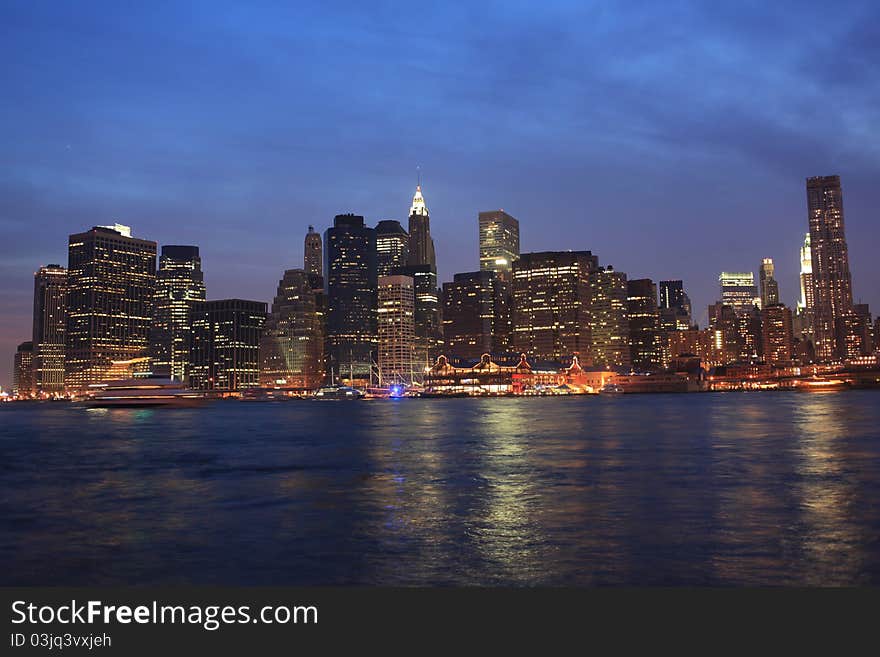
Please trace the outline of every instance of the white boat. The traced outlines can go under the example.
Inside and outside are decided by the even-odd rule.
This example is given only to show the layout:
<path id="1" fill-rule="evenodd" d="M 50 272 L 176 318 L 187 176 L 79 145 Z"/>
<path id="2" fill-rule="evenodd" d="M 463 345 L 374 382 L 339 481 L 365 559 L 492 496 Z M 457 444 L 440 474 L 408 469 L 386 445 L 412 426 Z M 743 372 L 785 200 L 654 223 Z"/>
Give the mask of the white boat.
<path id="1" fill-rule="evenodd" d="M 621 394 L 625 392 L 624 388 L 617 384 L 611 383 L 607 383 L 599 389 L 599 393 L 604 394 Z"/>
<path id="2" fill-rule="evenodd" d="M 316 391 L 314 395 L 314 399 L 321 400 L 356 400 L 364 397 L 364 393 L 359 390 L 348 386 L 334 385 L 325 386 Z"/>
<path id="3" fill-rule="evenodd" d="M 204 393 L 186 389 L 182 382 L 166 378 L 144 377 L 108 381 L 91 385 L 89 394 L 83 400 L 84 404 L 91 407 L 136 407 L 159 406 L 188 406 L 197 404 L 204 400 Z"/>

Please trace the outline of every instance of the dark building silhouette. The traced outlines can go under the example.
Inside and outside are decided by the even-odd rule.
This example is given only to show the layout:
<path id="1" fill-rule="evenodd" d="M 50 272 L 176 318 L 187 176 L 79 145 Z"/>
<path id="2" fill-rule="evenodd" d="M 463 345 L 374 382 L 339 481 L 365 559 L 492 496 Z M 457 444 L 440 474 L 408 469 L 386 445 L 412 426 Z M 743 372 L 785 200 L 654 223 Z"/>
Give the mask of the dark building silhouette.
<path id="1" fill-rule="evenodd" d="M 69 239 L 68 284 L 68 309 L 65 356 L 65 384 L 68 389 L 79 389 L 104 379 L 113 362 L 148 356 L 150 326 L 152 322 L 156 279 L 156 242 L 131 237 L 129 228 L 118 224 L 113 227 L 94 227 L 87 232 L 71 235 Z"/>
<path id="2" fill-rule="evenodd" d="M 67 318 L 67 270 L 59 265 L 51 264 L 40 268 L 34 275 L 33 329 L 32 333 L 33 355 L 33 383 L 35 396 L 48 397 L 64 394 L 64 382 L 65 341 Z"/>
<path id="3" fill-rule="evenodd" d="M 193 326 L 192 366 L 190 373 L 190 386 L 196 389 L 224 392 L 235 392 L 259 386 L 260 360 L 260 346 L 267 307 L 266 302 L 236 299 L 225 299 L 199 302 L 193 306 L 194 319 Z"/>
<path id="4" fill-rule="evenodd" d="M 657 286 L 649 279 L 634 279 L 627 281 L 627 314 L 629 326 L 630 353 L 631 365 L 636 370 L 647 371 L 660 369 L 663 361 L 663 353 L 660 335 L 659 312 L 657 300 Z"/>
<path id="5" fill-rule="evenodd" d="M 326 337 L 327 365 L 333 378 L 351 379 L 368 384 L 372 375 L 375 350 L 378 342 L 377 321 L 377 261 L 375 229 L 366 227 L 362 216 L 346 214 L 335 216 L 333 227 L 327 229 L 324 236 L 327 310 L 326 319 Z"/>
<path id="6" fill-rule="evenodd" d="M 817 360 L 824 362 L 845 357 L 846 349 L 845 338 L 840 320 L 853 310 L 853 298 L 847 246 L 845 237 L 843 200 L 839 176 L 809 177 L 806 182 L 814 295 L 814 340 Z"/>
<path id="7" fill-rule="evenodd" d="M 32 342 L 28 341 L 18 345 L 14 358 L 13 369 L 13 396 L 20 399 L 28 399 L 34 397 L 35 393 L 34 384 L 33 359 L 33 354 L 34 350 Z"/>
<path id="8" fill-rule="evenodd" d="M 314 231 L 313 226 L 309 225 L 308 230 L 304 242 L 304 268 L 307 273 L 319 277 L 323 277 L 323 263 L 322 242 L 320 234 Z"/>
<path id="9" fill-rule="evenodd" d="M 455 274 L 453 281 L 443 283 L 443 325 L 444 351 L 446 355 L 467 359 L 479 359 L 483 354 L 505 352 L 508 348 L 509 327 L 508 292 L 509 286 L 503 282 L 495 271 L 482 270 L 480 271 Z"/>
<path id="10" fill-rule="evenodd" d="M 377 266 L 378 276 L 390 276 L 393 268 L 408 265 L 410 236 L 397 220 L 383 220 L 378 223 L 375 229 L 377 246 Z"/>
<path id="11" fill-rule="evenodd" d="M 161 250 L 157 275 L 153 320 L 150 335 L 150 352 L 153 372 L 180 381 L 188 381 L 191 362 L 193 323 L 193 309 L 206 299 L 206 294 L 198 246 L 164 245 Z"/>
<path id="12" fill-rule="evenodd" d="M 315 274 L 310 276 L 304 269 L 286 270 L 280 281 L 262 335 L 260 385 L 310 390 L 319 387 L 324 379 L 324 315 L 321 298 L 323 294 L 316 294 L 313 286 Z"/>
<path id="13" fill-rule="evenodd" d="M 574 356 L 578 356 L 582 364 L 588 364 L 591 340 L 589 311 L 590 295 L 590 273 L 598 269 L 598 259 L 590 251 L 526 252 L 514 263 L 512 274 L 512 344 L 514 349 L 527 354 L 530 359 L 567 362 Z"/>

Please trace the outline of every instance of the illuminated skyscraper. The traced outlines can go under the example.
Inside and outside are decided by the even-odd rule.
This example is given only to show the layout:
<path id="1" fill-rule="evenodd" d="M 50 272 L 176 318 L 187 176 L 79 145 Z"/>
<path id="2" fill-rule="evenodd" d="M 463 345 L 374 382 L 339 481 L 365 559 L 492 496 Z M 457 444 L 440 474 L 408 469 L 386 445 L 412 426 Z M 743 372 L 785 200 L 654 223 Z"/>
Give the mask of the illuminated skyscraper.
<path id="1" fill-rule="evenodd" d="M 591 339 L 591 352 L 594 365 L 604 367 L 627 368 L 631 366 L 629 331 L 629 322 L 627 310 L 627 278 L 625 273 L 616 271 L 610 265 L 590 273 L 590 299 L 589 308 Z"/>
<path id="2" fill-rule="evenodd" d="M 383 220 L 376 225 L 377 263 L 378 276 L 389 276 L 394 267 L 406 266 L 408 262 L 409 248 L 409 236 L 398 221 L 392 220 Z"/>
<path id="3" fill-rule="evenodd" d="M 635 279 L 627 281 L 627 313 L 629 325 L 630 355 L 632 367 L 638 370 L 646 371 L 659 369 L 663 361 L 662 345 L 660 340 L 659 311 L 657 300 L 657 286 L 649 279 Z"/>
<path id="4" fill-rule="evenodd" d="M 722 304 L 732 307 L 737 314 L 751 311 L 757 299 L 754 277 L 753 272 L 722 272 L 719 277 Z"/>
<path id="5" fill-rule="evenodd" d="M 509 287 L 499 279 L 495 271 L 482 271 L 454 274 L 454 280 L 443 284 L 443 307 L 444 347 L 446 355 L 469 359 L 478 359 L 485 353 L 498 353 L 508 349 L 509 319 L 506 315 L 506 301 L 504 297 Z"/>
<path id="6" fill-rule="evenodd" d="M 530 359 L 568 362 L 572 356 L 578 356 L 582 364 L 589 364 L 590 344 L 590 273 L 598 268 L 598 259 L 589 251 L 523 253 L 514 264 L 512 274 L 513 320 L 512 327 L 512 344 L 514 349 L 527 354 Z"/>
<path id="7" fill-rule="evenodd" d="M 327 303 L 326 330 L 327 364 L 334 378 L 350 379 L 364 385 L 369 383 L 373 369 L 373 353 L 377 344 L 377 270 L 376 233 L 374 229 L 366 227 L 362 216 L 347 214 L 335 216 L 333 227 L 327 229 L 324 237 Z"/>
<path id="8" fill-rule="evenodd" d="M 414 195 L 409 217 L 409 251 L 407 264 L 412 266 L 429 265 L 436 271 L 436 260 L 434 244 L 430 231 L 430 217 L 419 185 Z"/>
<path id="9" fill-rule="evenodd" d="M 378 365 L 383 385 L 412 383 L 413 373 L 416 368 L 415 359 L 416 340 L 414 318 L 415 300 L 413 279 L 408 276 L 391 275 L 378 277 Z"/>
<path id="10" fill-rule="evenodd" d="M 188 381 L 191 362 L 193 307 L 205 299 L 206 294 L 198 246 L 164 245 L 161 250 L 157 275 L 153 322 L 150 334 L 150 345 L 153 372 L 180 381 Z"/>
<path id="11" fill-rule="evenodd" d="M 34 386 L 35 394 L 39 396 L 51 396 L 63 393 L 64 385 L 65 340 L 67 317 L 67 270 L 59 265 L 51 264 L 40 268 L 35 274 L 34 282 L 33 331 L 32 337 Z"/>
<path id="12" fill-rule="evenodd" d="M 121 361 L 148 355 L 149 337 L 156 283 L 156 243 L 131 237 L 129 228 L 118 224 L 113 227 L 94 227 L 86 232 L 69 236 L 68 285 L 68 309 L 65 357 L 65 386 L 69 389 L 77 389 L 102 380 L 110 368 L 112 361 Z"/>
<path id="13" fill-rule="evenodd" d="M 304 268 L 306 273 L 321 277 L 323 276 L 323 263 L 322 242 L 320 234 L 314 231 L 313 226 L 309 225 L 307 234 L 304 241 Z"/>
<path id="14" fill-rule="evenodd" d="M 436 271 L 433 266 L 425 264 L 391 268 L 391 274 L 395 276 L 407 276 L 413 278 L 415 295 L 414 318 L 416 341 L 416 360 L 423 365 L 433 363 L 440 351 L 442 342 L 442 334 L 440 297 Z"/>
<path id="15" fill-rule="evenodd" d="M 760 295 L 762 308 L 779 303 L 779 293 L 778 284 L 774 276 L 775 269 L 772 258 L 763 258 L 759 272 Z"/>
<path id="16" fill-rule="evenodd" d="M 190 376 L 190 386 L 196 389 L 211 390 L 223 392 L 234 392 L 259 386 L 260 346 L 267 308 L 265 302 L 236 299 L 197 301 L 193 308 L 194 317 L 193 360 Z"/>
<path id="17" fill-rule="evenodd" d="M 806 184 L 814 296 L 814 337 L 816 356 L 819 361 L 827 361 L 843 357 L 846 351 L 843 335 L 840 331 L 839 319 L 852 311 L 853 301 L 852 287 L 844 225 L 844 215 L 842 193 L 839 176 L 808 177 Z"/>
<path id="18" fill-rule="evenodd" d="M 260 381 L 263 386 L 282 386 L 288 388 L 311 390 L 320 386 L 324 379 L 324 368 L 323 364 L 324 344 L 323 310 L 320 298 L 323 293 L 316 293 L 314 286 L 317 275 L 308 273 L 302 269 L 286 270 L 281 279 L 262 333 L 260 352 Z"/>
<path id="19" fill-rule="evenodd" d="M 794 319 L 794 334 L 799 339 L 814 342 L 814 286 L 812 270 L 812 255 L 810 241 L 810 234 L 806 232 L 804 243 L 800 250 L 800 287 L 801 295 L 798 302 Z"/>
<path id="20" fill-rule="evenodd" d="M 493 271 L 497 273 L 500 280 L 509 281 L 513 265 L 520 256 L 519 221 L 502 210 L 479 212 L 479 247 L 480 269 L 486 271 Z"/>
<path id="21" fill-rule="evenodd" d="M 14 358 L 13 373 L 13 396 L 22 399 L 30 399 L 35 395 L 34 384 L 33 359 L 33 343 L 29 341 L 18 345 Z"/>
<path id="22" fill-rule="evenodd" d="M 762 307 L 761 313 L 762 319 L 763 348 L 764 360 L 773 365 L 781 365 L 789 363 L 793 357 L 792 315 L 790 309 L 782 304 L 774 304 Z"/>

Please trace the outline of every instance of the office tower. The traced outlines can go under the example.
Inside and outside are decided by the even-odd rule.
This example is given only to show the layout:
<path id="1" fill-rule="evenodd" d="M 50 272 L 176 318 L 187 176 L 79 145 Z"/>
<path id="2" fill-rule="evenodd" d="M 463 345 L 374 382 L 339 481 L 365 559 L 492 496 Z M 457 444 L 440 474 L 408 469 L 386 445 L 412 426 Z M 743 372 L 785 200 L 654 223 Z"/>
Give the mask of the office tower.
<path id="1" fill-rule="evenodd" d="M 771 305 L 779 304 L 779 293 L 778 284 L 774 276 L 775 270 L 772 258 L 763 258 L 759 272 L 759 279 L 761 306 L 762 308 Z"/>
<path id="2" fill-rule="evenodd" d="M 590 300 L 589 309 L 593 365 L 610 368 L 629 368 L 631 364 L 629 333 L 629 322 L 627 312 L 627 278 L 625 273 L 616 271 L 610 266 L 599 268 L 590 274 Z"/>
<path id="3" fill-rule="evenodd" d="M 324 379 L 324 345 L 323 312 L 319 293 L 315 292 L 314 285 L 317 275 L 308 273 L 303 269 L 285 270 L 281 279 L 262 333 L 260 349 L 260 384 L 269 387 L 276 386 L 304 390 L 312 390 L 320 386 Z"/>
<path id="4" fill-rule="evenodd" d="M 33 373 L 35 394 L 40 397 L 48 397 L 63 394 L 64 386 L 65 341 L 67 317 L 67 270 L 59 265 L 51 264 L 39 269 L 34 276 L 33 330 L 32 334 L 33 352 Z"/>
<path id="5" fill-rule="evenodd" d="M 196 389 L 209 390 L 221 392 L 235 392 L 259 386 L 260 362 L 260 348 L 267 307 L 265 302 L 236 299 L 197 301 L 193 307 L 193 361 L 190 373 L 190 386 Z"/>
<path id="6" fill-rule="evenodd" d="M 65 356 L 65 386 L 69 389 L 79 389 L 104 379 L 113 362 L 148 356 L 150 326 L 152 321 L 156 279 L 156 242 L 132 238 L 128 227 L 117 224 L 113 228 L 97 226 L 83 233 L 71 235 L 69 239 L 68 284 L 68 309 Z"/>
<path id="7" fill-rule="evenodd" d="M 320 234 L 314 230 L 313 226 L 309 224 L 308 229 L 304 242 L 304 269 L 306 273 L 321 277 L 323 276 L 323 263 L 322 242 Z"/>
<path id="8" fill-rule="evenodd" d="M 762 318 L 763 348 L 764 360 L 772 365 L 781 365 L 790 363 L 793 358 L 792 314 L 789 308 L 782 304 L 774 304 L 762 307 L 761 314 Z"/>
<path id="9" fill-rule="evenodd" d="M 411 277 L 414 281 L 415 304 L 414 313 L 414 319 L 416 339 L 416 360 L 423 366 L 432 364 L 440 353 L 442 342 L 442 326 L 441 311 L 436 270 L 431 264 L 392 267 L 392 275 L 399 275 Z"/>
<path id="10" fill-rule="evenodd" d="M 480 271 L 455 274 L 453 281 L 443 283 L 443 328 L 445 355 L 468 359 L 478 359 L 485 353 L 498 353 L 506 350 L 509 331 L 509 314 L 507 306 L 508 285 L 498 277 L 495 271 Z"/>
<path id="11" fill-rule="evenodd" d="M 412 383 L 415 366 L 414 362 L 416 346 L 414 315 L 415 306 L 414 279 L 408 276 L 391 275 L 378 277 L 378 364 L 381 383 L 385 385 L 404 384 Z"/>
<path id="12" fill-rule="evenodd" d="M 407 264 L 412 266 L 431 265 L 436 273 L 436 261 L 434 245 L 430 230 L 430 217 L 419 185 L 414 195 L 409 217 L 409 250 Z"/>
<path id="13" fill-rule="evenodd" d="M 150 335 L 150 349 L 152 360 L 152 371 L 156 374 L 169 377 L 178 381 L 188 381 L 191 361 L 193 308 L 206 299 L 206 294 L 198 246 L 164 245 L 161 250 L 157 274 L 152 325 Z"/>
<path id="14" fill-rule="evenodd" d="M 589 276 L 598 266 L 598 259 L 589 251 L 523 253 L 514 264 L 512 274 L 512 345 L 515 350 L 526 354 L 530 359 L 567 362 L 574 356 L 578 356 L 582 364 L 589 364 L 590 332 L 589 312 L 590 290 Z"/>
<path id="15" fill-rule="evenodd" d="M 479 247 L 480 269 L 486 271 L 493 271 L 497 273 L 500 280 L 509 282 L 513 265 L 520 256 L 519 221 L 502 210 L 479 212 Z"/>
<path id="16" fill-rule="evenodd" d="M 327 364 L 332 378 L 369 384 L 372 372 L 373 355 L 377 342 L 377 274 L 376 233 L 374 229 L 366 227 L 362 216 L 346 214 L 335 216 L 333 227 L 326 229 L 324 240 L 327 306 L 326 331 Z"/>
<path id="17" fill-rule="evenodd" d="M 722 272 L 719 277 L 721 292 L 721 302 L 733 308 L 735 312 L 740 313 L 751 311 L 757 299 L 753 272 Z"/>
<path id="18" fill-rule="evenodd" d="M 394 267 L 406 266 L 408 262 L 409 248 L 409 236 L 398 221 L 390 220 L 383 220 L 378 223 L 375 229 L 376 233 L 377 267 L 378 276 L 389 276 Z"/>
<path id="19" fill-rule="evenodd" d="M 13 396 L 19 399 L 27 399 L 31 398 L 35 395 L 34 384 L 33 359 L 33 343 L 29 341 L 18 345 L 14 358 L 13 373 Z"/>
<path id="20" fill-rule="evenodd" d="M 660 338 L 659 312 L 657 298 L 657 286 L 649 279 L 635 279 L 627 281 L 627 311 L 629 331 L 631 365 L 635 369 L 645 371 L 655 370 L 661 367 L 663 360 L 662 346 Z"/>
<path id="21" fill-rule="evenodd" d="M 739 359 L 741 354 L 746 351 L 745 341 L 741 335 L 741 326 L 739 318 L 743 313 L 737 314 L 731 306 L 719 302 L 708 306 L 709 328 L 715 332 L 717 354 L 722 364 L 733 362 Z"/>
<path id="22" fill-rule="evenodd" d="M 836 323 L 836 332 L 839 337 L 840 351 L 838 355 L 841 360 L 848 360 L 869 355 L 873 352 L 874 347 L 872 331 L 872 319 L 868 304 L 854 304 L 852 309 L 839 317 Z"/>
<path id="23" fill-rule="evenodd" d="M 830 361 L 843 356 L 845 349 L 842 335 L 838 333 L 839 319 L 852 310 L 853 302 L 852 288 L 844 226 L 844 215 L 842 193 L 839 176 L 808 177 L 806 184 L 814 296 L 814 338 L 817 360 Z"/>
<path id="24" fill-rule="evenodd" d="M 691 303 L 690 299 L 683 289 L 683 280 L 668 280 L 659 282 L 659 307 L 665 309 L 680 309 L 688 315 L 691 315 Z"/>
<path id="25" fill-rule="evenodd" d="M 800 298 L 797 304 L 796 313 L 793 319 L 795 336 L 802 340 L 814 341 L 814 286 L 812 270 L 812 256 L 810 240 L 810 234 L 806 232 L 804 243 L 800 250 Z"/>

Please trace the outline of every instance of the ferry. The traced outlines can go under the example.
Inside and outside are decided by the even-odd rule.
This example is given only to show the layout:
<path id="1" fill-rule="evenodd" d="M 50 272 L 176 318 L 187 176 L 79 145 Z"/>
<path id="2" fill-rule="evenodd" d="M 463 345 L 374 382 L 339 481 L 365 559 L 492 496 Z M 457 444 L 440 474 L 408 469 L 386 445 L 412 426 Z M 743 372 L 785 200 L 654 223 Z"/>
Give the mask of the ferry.
<path id="1" fill-rule="evenodd" d="M 205 399 L 203 392 L 187 390 L 182 382 L 166 378 L 145 377 L 127 379 L 113 380 L 91 385 L 89 394 L 82 400 L 85 405 L 91 407 L 137 407 L 160 406 L 191 406 L 199 403 Z"/>
<path id="2" fill-rule="evenodd" d="M 364 398 L 364 392 L 352 387 L 337 385 L 331 385 L 322 387 L 316 391 L 313 398 L 317 400 L 358 400 Z"/>

